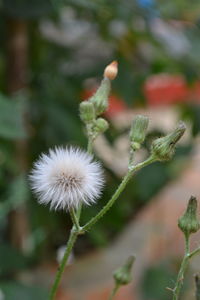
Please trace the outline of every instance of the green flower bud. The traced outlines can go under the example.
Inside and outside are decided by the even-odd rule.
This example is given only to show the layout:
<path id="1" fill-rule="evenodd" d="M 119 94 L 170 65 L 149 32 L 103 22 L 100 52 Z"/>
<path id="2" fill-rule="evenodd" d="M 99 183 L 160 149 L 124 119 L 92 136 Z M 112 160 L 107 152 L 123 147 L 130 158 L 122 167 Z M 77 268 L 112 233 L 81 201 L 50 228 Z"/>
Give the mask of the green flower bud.
<path id="1" fill-rule="evenodd" d="M 95 118 L 95 112 L 94 105 L 91 103 L 87 101 L 83 101 L 82 103 L 81 101 L 79 108 L 80 112 L 80 116 L 81 120 L 85 123 L 88 123 L 92 122 Z"/>
<path id="2" fill-rule="evenodd" d="M 115 285 L 118 286 L 122 285 L 126 285 L 131 282 L 132 278 L 131 273 L 132 267 L 135 260 L 135 258 L 134 256 L 130 256 L 125 264 L 120 268 L 116 270 L 113 274 L 114 279 L 115 281 Z"/>
<path id="3" fill-rule="evenodd" d="M 105 77 L 102 81 L 100 86 L 97 90 L 95 94 L 89 99 L 89 102 L 93 104 L 95 109 L 96 116 L 100 115 L 101 114 L 107 110 L 108 106 L 108 98 L 110 93 L 111 87 L 110 81 L 109 79 Z"/>
<path id="4" fill-rule="evenodd" d="M 175 147 L 177 143 L 184 133 L 186 129 L 186 127 L 184 123 L 180 121 L 176 129 L 171 133 L 164 137 L 154 140 L 151 147 L 151 153 L 160 161 L 170 160 L 174 154 L 175 150 Z"/>
<path id="5" fill-rule="evenodd" d="M 183 216 L 180 217 L 178 221 L 178 225 L 181 230 L 184 234 L 188 236 L 193 233 L 197 232 L 200 228 L 200 223 L 198 219 L 197 218 L 197 201 L 195 197 L 191 196 L 190 200 L 189 200 L 187 208 Z"/>
<path id="6" fill-rule="evenodd" d="M 139 149 L 141 144 L 144 142 L 146 135 L 149 122 L 149 118 L 146 116 L 141 115 L 137 115 L 133 121 L 132 124 L 130 132 L 130 135 L 131 147 L 133 150 L 137 150 Z"/>
<path id="7" fill-rule="evenodd" d="M 108 122 L 104 119 L 103 118 L 99 118 L 95 121 L 94 130 L 98 133 L 102 133 L 106 131 L 109 127 L 109 126 Z"/>

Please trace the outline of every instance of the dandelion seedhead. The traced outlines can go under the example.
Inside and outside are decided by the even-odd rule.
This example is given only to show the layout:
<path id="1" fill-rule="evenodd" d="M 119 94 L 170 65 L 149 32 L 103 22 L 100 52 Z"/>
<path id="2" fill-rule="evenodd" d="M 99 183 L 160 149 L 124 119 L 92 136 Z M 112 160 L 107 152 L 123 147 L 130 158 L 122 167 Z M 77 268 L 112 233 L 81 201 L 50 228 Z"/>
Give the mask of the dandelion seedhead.
<path id="1" fill-rule="evenodd" d="M 77 208 L 80 203 L 89 204 L 93 203 L 100 195 L 104 181 L 101 167 L 99 163 L 93 161 L 93 157 L 87 153 L 76 148 L 70 147 L 71 148 L 58 147 L 50 150 L 48 154 L 42 154 L 38 161 L 35 164 L 30 176 L 32 188 L 38 197 L 39 203 L 46 204 L 50 204 L 50 207 L 56 209 L 68 209 L 72 207 Z"/>

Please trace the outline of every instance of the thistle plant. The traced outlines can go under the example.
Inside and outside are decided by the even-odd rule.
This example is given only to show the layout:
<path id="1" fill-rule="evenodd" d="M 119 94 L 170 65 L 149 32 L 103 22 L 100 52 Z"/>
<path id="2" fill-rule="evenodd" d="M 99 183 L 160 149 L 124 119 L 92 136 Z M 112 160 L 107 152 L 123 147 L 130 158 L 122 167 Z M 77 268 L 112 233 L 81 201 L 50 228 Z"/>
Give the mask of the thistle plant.
<path id="1" fill-rule="evenodd" d="M 171 159 L 174 153 L 176 144 L 185 132 L 185 124 L 181 121 L 171 133 L 164 137 L 156 139 L 152 144 L 149 156 L 146 160 L 135 164 L 134 159 L 134 153 L 139 150 L 146 137 L 149 120 L 147 116 L 136 116 L 132 124 L 130 132 L 130 157 L 127 172 L 111 198 L 101 210 L 84 225 L 81 224 L 81 217 L 82 205 L 91 205 L 97 201 L 101 194 L 103 185 L 105 181 L 101 165 L 94 160 L 93 149 L 93 143 L 97 137 L 108 129 L 109 125 L 107 121 L 100 115 L 108 109 L 109 101 L 109 95 L 111 88 L 111 81 L 115 79 L 118 71 L 117 62 L 114 61 L 105 68 L 102 82 L 94 95 L 90 98 L 79 105 L 80 117 L 84 124 L 88 140 L 87 152 L 74 147 L 57 147 L 51 150 L 46 154 L 42 154 L 39 159 L 35 164 L 30 176 L 32 189 L 38 198 L 39 203 L 45 204 L 49 204 L 51 209 L 57 210 L 61 209 L 69 213 L 73 224 L 67 244 L 65 252 L 59 267 L 50 294 L 49 299 L 54 300 L 63 273 L 70 254 L 79 235 L 85 233 L 101 219 L 108 211 L 119 197 L 135 173 L 144 167 L 156 161 L 165 161 Z M 130 279 L 129 275 L 125 276 L 123 271 L 114 274 L 117 285 L 113 296 L 122 284 L 122 279 L 126 277 Z M 127 268 L 127 264 L 122 270 L 130 270 L 130 260 Z"/>
<path id="2" fill-rule="evenodd" d="M 185 240 L 185 252 L 180 268 L 175 285 L 176 286 L 172 289 L 173 295 L 173 300 L 178 300 L 180 295 L 181 287 L 182 287 L 185 274 L 187 268 L 190 260 L 191 258 L 200 253 L 200 247 L 197 247 L 195 250 L 191 251 L 190 248 L 190 240 L 191 234 L 196 233 L 200 228 L 200 222 L 197 217 L 197 201 L 195 197 L 191 196 L 188 203 L 187 208 L 184 214 L 180 217 L 178 221 L 178 225 L 181 231 L 183 232 Z M 196 277 L 197 297 L 198 300 L 199 298 L 199 281 L 198 277 Z"/>

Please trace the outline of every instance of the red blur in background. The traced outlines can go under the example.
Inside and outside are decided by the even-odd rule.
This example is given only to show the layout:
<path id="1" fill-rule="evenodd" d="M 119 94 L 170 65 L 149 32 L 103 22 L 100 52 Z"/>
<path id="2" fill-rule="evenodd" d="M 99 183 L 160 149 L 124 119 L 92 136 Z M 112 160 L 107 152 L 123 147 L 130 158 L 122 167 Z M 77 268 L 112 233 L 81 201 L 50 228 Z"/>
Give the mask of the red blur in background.
<path id="1" fill-rule="evenodd" d="M 172 75 L 163 73 L 161 74 L 153 75 L 148 78 L 145 82 L 143 88 L 144 95 L 148 106 L 163 106 L 186 102 L 200 102 L 200 81 L 195 82 L 192 87 L 189 87 L 185 79 L 180 75 Z M 105 112 L 105 116 L 109 118 L 114 116 L 121 112 L 125 111 L 129 108 L 124 101 L 114 93 L 109 97 L 109 109 Z M 82 99 L 84 100 L 90 98 L 95 92 L 97 88 L 93 88 L 89 89 L 85 89 L 82 94 Z"/>

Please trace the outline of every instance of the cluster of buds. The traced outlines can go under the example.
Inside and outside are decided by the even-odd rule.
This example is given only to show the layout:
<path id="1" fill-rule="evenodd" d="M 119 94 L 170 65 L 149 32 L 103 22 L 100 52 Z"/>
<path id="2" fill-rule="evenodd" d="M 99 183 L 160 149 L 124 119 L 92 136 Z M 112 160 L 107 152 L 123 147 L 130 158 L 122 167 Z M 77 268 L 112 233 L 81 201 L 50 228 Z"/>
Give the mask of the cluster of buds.
<path id="1" fill-rule="evenodd" d="M 166 161 L 171 159 L 174 154 L 176 145 L 184 133 L 186 129 L 186 128 L 185 124 L 181 121 L 180 121 L 175 129 L 169 134 L 163 137 L 155 139 L 152 144 L 151 147 L 151 155 L 155 160 L 160 161 Z M 133 121 L 132 124 L 130 132 L 130 166 L 132 165 L 133 161 L 133 155 L 136 150 L 140 149 L 140 148 L 146 137 L 149 120 L 148 117 L 141 115 L 137 115 Z"/>
<path id="2" fill-rule="evenodd" d="M 105 119 L 101 118 L 99 118 L 100 115 L 105 112 L 108 108 L 109 103 L 108 100 L 111 89 L 111 80 L 115 79 L 117 75 L 118 69 L 118 65 L 116 61 L 114 61 L 105 68 L 104 73 L 104 77 L 99 87 L 93 96 L 87 100 L 82 102 L 80 105 L 80 114 L 81 120 L 85 123 L 88 133 L 88 134 L 93 140 L 100 134 L 106 131 L 109 127 L 108 123 Z"/>

